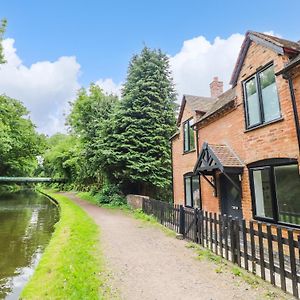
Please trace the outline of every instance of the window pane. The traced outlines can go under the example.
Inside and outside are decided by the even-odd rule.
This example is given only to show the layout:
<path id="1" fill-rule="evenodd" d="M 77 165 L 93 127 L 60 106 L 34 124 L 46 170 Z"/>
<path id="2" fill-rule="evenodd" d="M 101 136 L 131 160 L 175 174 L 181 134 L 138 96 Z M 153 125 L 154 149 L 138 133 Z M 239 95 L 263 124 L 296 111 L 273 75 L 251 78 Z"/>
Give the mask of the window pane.
<path id="1" fill-rule="evenodd" d="M 185 200 L 186 206 L 192 206 L 191 189 L 191 177 L 186 177 L 185 179 L 184 177 L 185 185 Z"/>
<path id="2" fill-rule="evenodd" d="M 250 79 L 245 85 L 246 89 L 248 117 L 248 126 L 252 126 L 260 123 L 261 122 L 260 113 L 260 108 L 258 95 L 256 85 L 255 78 Z"/>
<path id="3" fill-rule="evenodd" d="M 298 170 L 298 165 L 288 165 L 284 166 L 278 166 L 274 168 L 275 176 L 276 192 L 278 204 L 279 216 L 279 220 L 285 222 L 296 224 L 300 225 L 300 178 Z"/>
<path id="4" fill-rule="evenodd" d="M 194 207 L 200 208 L 200 189 L 199 180 L 199 176 L 193 176 L 192 179 L 192 187 L 193 197 Z"/>
<path id="5" fill-rule="evenodd" d="M 195 140 L 194 131 L 192 127 L 190 127 L 194 124 L 193 120 L 190 120 L 189 123 L 189 137 L 190 139 L 189 144 L 190 150 L 193 150 L 195 147 Z"/>
<path id="6" fill-rule="evenodd" d="M 263 217 L 273 218 L 272 205 L 272 201 L 271 186 L 269 178 L 270 178 L 269 173 L 269 168 L 267 169 L 257 170 L 253 170 L 253 178 L 255 198 L 256 212 L 256 216 Z"/>
<path id="7" fill-rule="evenodd" d="M 184 122 L 184 151 L 189 151 L 189 143 L 188 134 L 189 126 L 187 121 L 185 124 Z"/>
<path id="8" fill-rule="evenodd" d="M 264 121 L 267 122 L 276 119 L 280 117 L 280 111 L 278 95 L 275 80 L 274 68 L 273 69 L 273 65 L 259 74 L 262 96 L 264 111 Z"/>

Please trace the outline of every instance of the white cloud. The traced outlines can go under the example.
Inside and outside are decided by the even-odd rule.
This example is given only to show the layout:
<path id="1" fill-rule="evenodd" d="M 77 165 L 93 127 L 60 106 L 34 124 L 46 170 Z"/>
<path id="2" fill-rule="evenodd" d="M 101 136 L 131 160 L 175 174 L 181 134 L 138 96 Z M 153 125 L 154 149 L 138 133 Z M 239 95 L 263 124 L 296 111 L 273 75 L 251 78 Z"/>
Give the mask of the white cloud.
<path id="1" fill-rule="evenodd" d="M 28 67 L 23 64 L 21 59 L 17 54 L 14 45 L 15 40 L 10 38 L 3 41 L 4 53 L 7 63 L 0 66 L 0 94 L 4 94 L 22 101 L 29 110 L 32 121 L 37 125 L 39 131 L 49 134 L 52 134 L 58 131 L 65 131 L 64 125 L 65 121 L 64 115 L 68 110 L 68 101 L 72 100 L 76 96 L 76 92 L 80 87 L 78 80 L 80 70 L 80 66 L 74 57 L 63 56 L 59 58 L 54 62 L 44 61 L 37 62 Z"/>
<path id="2" fill-rule="evenodd" d="M 75 57 L 70 57 L 62 56 L 53 62 L 45 61 L 37 62 L 28 67 L 23 64 L 21 58 L 17 55 L 13 39 L 7 39 L 3 41 L 4 52 L 7 63 L 0 66 L 0 94 L 4 93 L 11 97 L 21 100 L 31 112 L 31 118 L 37 125 L 40 132 L 52 134 L 58 131 L 64 131 L 65 114 L 68 112 L 69 108 L 68 102 L 75 99 L 77 90 L 81 87 L 78 81 L 80 70 L 80 66 Z M 184 41 L 181 50 L 173 56 L 170 56 L 170 63 L 180 102 L 182 94 L 191 94 L 205 96 L 210 96 L 209 84 L 215 75 L 224 82 L 224 89 L 229 88 L 229 81 L 242 43 L 245 35 L 235 33 L 225 39 L 217 37 L 211 42 L 207 40 L 204 36 L 199 36 L 189 40 Z M 112 93 L 120 96 L 122 87 L 122 83 L 116 83 L 110 78 L 102 78 L 95 82 L 108 94 Z M 275 35 L 273 31 L 269 31 L 268 34 Z"/>
<path id="3" fill-rule="evenodd" d="M 218 76 L 224 83 L 224 89 L 229 88 L 230 77 L 232 72 L 242 43 L 245 36 L 236 32 L 226 39 L 216 37 L 213 42 L 208 41 L 203 35 L 189 40 L 184 41 L 183 46 L 179 52 L 170 58 L 170 62 L 174 80 L 179 97 L 180 99 L 183 94 L 188 94 L 206 96 L 210 96 L 209 84 L 212 80 L 214 76 Z"/>
<path id="4" fill-rule="evenodd" d="M 231 75 L 244 38 L 244 35 L 236 33 L 225 39 L 216 36 L 213 42 L 208 41 L 203 35 L 183 42 L 183 46 L 179 52 L 173 56 L 170 56 L 170 64 L 179 101 L 180 101 L 183 94 L 188 94 L 206 96 L 210 96 L 209 84 L 216 75 L 224 82 L 224 90 L 228 89 Z M 116 84 L 111 78 L 97 80 L 95 83 L 102 87 L 105 92 L 116 94 L 120 96 L 122 84 Z M 273 32 L 269 32 L 269 34 L 274 34 Z"/>
<path id="5" fill-rule="evenodd" d="M 266 31 L 262 33 L 273 36 L 280 38 L 281 38 L 283 37 L 279 34 L 274 32 L 275 31 L 269 30 L 271 31 Z"/>
<path id="6" fill-rule="evenodd" d="M 118 84 L 114 82 L 111 78 L 106 78 L 108 79 L 100 79 L 95 82 L 95 84 L 99 85 L 103 90 L 104 92 L 108 94 L 112 94 L 116 95 L 120 97 L 121 96 L 122 82 Z"/>

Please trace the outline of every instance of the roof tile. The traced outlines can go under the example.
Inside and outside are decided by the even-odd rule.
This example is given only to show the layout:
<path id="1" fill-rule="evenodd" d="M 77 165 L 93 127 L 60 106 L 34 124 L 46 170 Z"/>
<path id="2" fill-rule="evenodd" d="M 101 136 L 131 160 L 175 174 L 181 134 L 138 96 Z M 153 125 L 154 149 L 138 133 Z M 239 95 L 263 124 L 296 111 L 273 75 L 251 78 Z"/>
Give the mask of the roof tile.
<path id="1" fill-rule="evenodd" d="M 202 121 L 207 119 L 215 114 L 224 108 L 229 104 L 235 100 L 236 96 L 235 88 L 231 88 L 222 94 L 215 100 L 211 106 L 211 108 L 200 118 L 198 122 L 202 122 Z"/>
<path id="2" fill-rule="evenodd" d="M 244 165 L 239 158 L 231 149 L 229 146 L 221 144 L 208 144 L 208 147 L 211 148 L 211 149 L 222 165 L 222 166 L 227 167 L 244 167 Z"/>

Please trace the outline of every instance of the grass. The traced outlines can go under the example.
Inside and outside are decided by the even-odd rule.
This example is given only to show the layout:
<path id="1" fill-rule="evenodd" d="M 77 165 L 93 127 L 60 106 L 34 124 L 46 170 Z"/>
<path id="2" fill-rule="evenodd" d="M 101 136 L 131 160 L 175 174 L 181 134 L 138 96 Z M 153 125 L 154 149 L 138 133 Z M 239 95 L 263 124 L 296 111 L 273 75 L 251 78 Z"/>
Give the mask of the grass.
<path id="1" fill-rule="evenodd" d="M 130 208 L 125 203 L 123 204 L 118 203 L 118 204 L 113 203 L 109 204 L 100 204 L 98 201 L 96 196 L 91 194 L 90 192 L 80 192 L 76 194 L 78 197 L 86 201 L 96 205 L 99 206 L 112 209 L 130 210 Z"/>
<path id="2" fill-rule="evenodd" d="M 82 199 L 91 203 L 94 204 L 98 205 L 97 199 L 92 195 L 91 194 L 90 192 L 80 192 L 76 194 L 78 195 L 77 196 Z"/>
<path id="3" fill-rule="evenodd" d="M 78 206 L 72 202 L 65 196 L 47 192 L 52 197 L 58 201 L 60 208 L 60 220 L 55 226 L 55 230 L 49 244 L 46 249 L 31 279 L 22 292 L 21 299 L 92 299 L 109 299 L 110 290 L 105 283 L 107 277 L 104 265 L 104 262 L 100 248 L 98 227 L 88 215 Z"/>

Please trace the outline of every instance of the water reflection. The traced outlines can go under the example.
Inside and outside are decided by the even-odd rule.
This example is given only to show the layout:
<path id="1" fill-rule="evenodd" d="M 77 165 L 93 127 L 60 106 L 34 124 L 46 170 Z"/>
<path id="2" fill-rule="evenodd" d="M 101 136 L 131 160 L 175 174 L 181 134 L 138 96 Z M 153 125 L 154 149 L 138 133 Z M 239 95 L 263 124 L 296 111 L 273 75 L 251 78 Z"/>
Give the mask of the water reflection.
<path id="1" fill-rule="evenodd" d="M 0 195 L 0 299 L 18 299 L 19 294 L 31 275 L 40 258 L 43 251 L 48 243 L 54 229 L 54 225 L 58 219 L 58 210 L 56 206 L 43 196 L 30 190 L 20 192 Z"/>

